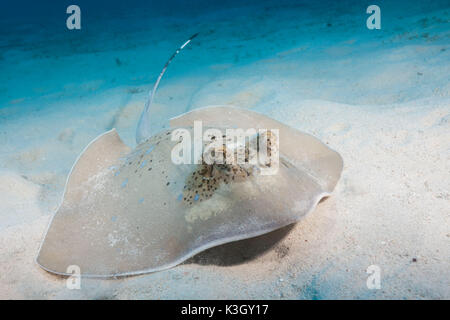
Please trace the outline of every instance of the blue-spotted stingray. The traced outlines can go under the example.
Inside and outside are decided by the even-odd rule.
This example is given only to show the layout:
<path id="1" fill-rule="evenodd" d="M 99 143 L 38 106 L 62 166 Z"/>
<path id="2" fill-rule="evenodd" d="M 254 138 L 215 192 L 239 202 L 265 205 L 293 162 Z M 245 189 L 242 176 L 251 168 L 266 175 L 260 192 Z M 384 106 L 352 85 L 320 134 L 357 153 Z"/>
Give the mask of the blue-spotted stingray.
<path id="1" fill-rule="evenodd" d="M 149 111 L 160 80 L 173 57 L 191 41 L 195 34 L 175 52 L 164 67 L 151 91 L 140 119 L 137 131 L 137 147 L 133 150 L 124 144 L 114 129 L 99 136 L 90 143 L 77 159 L 68 177 L 62 202 L 51 221 L 37 258 L 37 263 L 46 270 L 57 274 L 68 275 L 68 266 L 79 266 L 82 276 L 111 277 L 138 274 L 157 271 L 173 267 L 198 253 L 211 247 L 264 234 L 296 222 L 314 209 L 318 202 L 332 192 L 340 177 L 343 165 L 341 156 L 317 139 L 266 116 L 244 108 L 221 106 L 199 108 L 171 119 L 170 128 L 150 136 L 152 123 Z M 278 165 L 274 174 L 261 174 L 261 168 L 270 166 L 272 162 L 250 163 L 247 143 L 244 147 L 245 159 L 244 164 L 205 162 L 175 164 L 170 155 L 181 139 L 173 139 L 173 131 L 181 128 L 193 135 L 194 121 L 202 121 L 203 128 L 215 128 L 227 139 L 226 128 L 257 129 L 268 129 L 265 136 L 266 142 L 277 141 Z M 228 144 L 223 143 L 217 152 L 232 153 Z"/>

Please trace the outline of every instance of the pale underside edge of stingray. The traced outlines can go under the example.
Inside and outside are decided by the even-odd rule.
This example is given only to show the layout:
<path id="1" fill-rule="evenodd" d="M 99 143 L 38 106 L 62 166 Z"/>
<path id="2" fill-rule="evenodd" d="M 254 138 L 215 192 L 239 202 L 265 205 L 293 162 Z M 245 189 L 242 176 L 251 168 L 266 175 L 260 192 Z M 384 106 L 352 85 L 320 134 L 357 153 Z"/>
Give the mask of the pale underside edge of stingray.
<path id="1" fill-rule="evenodd" d="M 313 210 L 320 200 L 331 193 L 340 177 L 343 165 L 340 155 L 315 138 L 268 117 L 250 110 L 224 106 L 208 107 L 194 110 L 170 120 L 170 128 L 145 139 L 149 124 L 147 113 L 155 90 L 155 86 L 140 121 L 137 137 L 138 145 L 133 150 L 124 144 L 114 129 L 99 136 L 90 143 L 77 159 L 68 177 L 62 202 L 51 220 L 36 260 L 43 269 L 61 275 L 71 275 L 70 266 L 76 266 L 84 277 L 109 277 L 133 275 L 163 270 L 179 264 L 195 254 L 212 247 L 229 242 L 258 236 L 296 222 Z M 267 141 L 278 138 L 279 161 L 278 170 L 273 174 L 265 175 L 259 174 L 260 165 L 252 166 L 236 164 L 183 164 L 175 163 L 171 157 L 173 151 L 181 141 L 172 138 L 173 132 L 181 127 L 194 137 L 194 121 L 202 121 L 203 129 L 215 129 L 227 139 L 226 129 L 232 128 L 277 130 L 277 135 L 267 136 Z M 158 83 L 168 63 L 156 82 Z M 226 153 L 231 151 L 224 147 Z"/>

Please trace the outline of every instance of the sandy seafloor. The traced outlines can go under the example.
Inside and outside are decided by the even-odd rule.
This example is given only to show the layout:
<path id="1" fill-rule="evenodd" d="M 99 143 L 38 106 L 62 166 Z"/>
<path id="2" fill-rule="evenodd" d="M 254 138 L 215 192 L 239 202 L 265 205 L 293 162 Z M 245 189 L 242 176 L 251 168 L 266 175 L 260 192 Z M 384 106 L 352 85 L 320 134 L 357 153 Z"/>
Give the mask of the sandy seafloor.
<path id="1" fill-rule="evenodd" d="M 180 3 L 154 8 L 112 6 L 114 12 L 82 8 L 82 31 L 65 30 L 65 8 L 69 3 L 36 11 L 34 18 L 20 20 L 13 15 L 27 10 L 3 10 L 0 26 L 0 292 L 1 299 L 129 299 L 230 299 L 234 298 L 305 299 L 450 299 L 450 293 L 450 22 L 449 1 L 378 1 L 382 11 L 382 29 L 370 31 L 365 26 L 365 8 L 372 3 L 343 1 L 320 4 L 316 2 L 255 2 L 247 4 L 227 3 L 194 6 Z M 171 65 L 156 97 L 154 117 L 160 121 L 197 107 L 220 104 L 240 106 L 261 112 L 319 138 L 342 155 L 345 165 L 342 177 L 333 194 L 299 223 L 264 236 L 213 248 L 172 269 L 151 274 L 108 280 L 83 279 L 81 290 L 67 290 L 64 279 L 42 270 L 34 261 L 47 226 L 61 199 L 66 178 L 76 157 L 94 137 L 114 127 L 126 143 L 133 147 L 136 124 L 147 94 L 164 63 L 178 45 L 195 32 L 202 33 Z M 368 290 L 366 268 L 374 264 L 381 268 L 381 290 Z"/>

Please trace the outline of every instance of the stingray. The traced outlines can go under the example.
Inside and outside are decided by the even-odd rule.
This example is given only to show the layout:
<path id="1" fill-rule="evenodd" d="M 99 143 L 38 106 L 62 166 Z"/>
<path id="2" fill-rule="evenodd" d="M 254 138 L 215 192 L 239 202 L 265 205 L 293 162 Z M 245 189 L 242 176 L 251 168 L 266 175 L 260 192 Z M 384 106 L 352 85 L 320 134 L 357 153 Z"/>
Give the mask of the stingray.
<path id="1" fill-rule="evenodd" d="M 341 156 L 316 138 L 259 113 L 247 109 L 227 106 L 213 106 L 196 109 L 169 120 L 170 127 L 152 135 L 151 104 L 160 80 L 172 58 L 191 41 L 192 37 L 169 59 L 151 91 L 140 119 L 136 135 L 137 145 L 133 150 L 123 142 L 114 128 L 91 141 L 76 161 L 67 179 L 62 202 L 51 220 L 36 260 L 41 267 L 50 272 L 69 276 L 68 267 L 79 266 L 82 276 L 107 277 L 131 275 L 157 271 L 175 266 L 203 250 L 226 243 L 264 234 L 296 222 L 313 210 L 321 199 L 331 194 L 340 177 L 343 165 Z M 203 152 L 196 162 L 177 163 L 171 155 L 183 145 L 183 139 L 195 134 L 195 121 L 201 121 L 207 141 L 200 141 L 203 147 L 214 145 L 209 150 L 209 161 Z M 227 130 L 234 128 L 259 130 L 242 143 L 231 142 Z M 241 149 L 244 162 L 220 162 L 218 155 L 225 159 L 232 158 Z M 254 146 L 263 152 L 260 160 L 255 161 Z M 182 149 L 181 155 L 198 152 L 193 149 Z"/>

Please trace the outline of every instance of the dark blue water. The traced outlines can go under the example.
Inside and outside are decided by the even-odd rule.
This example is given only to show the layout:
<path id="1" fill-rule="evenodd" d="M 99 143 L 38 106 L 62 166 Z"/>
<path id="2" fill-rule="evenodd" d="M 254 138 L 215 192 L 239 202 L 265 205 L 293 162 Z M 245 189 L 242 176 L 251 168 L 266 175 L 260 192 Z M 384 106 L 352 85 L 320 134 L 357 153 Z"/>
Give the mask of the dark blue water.
<path id="1" fill-rule="evenodd" d="M 177 58 L 177 62 L 167 75 L 166 81 L 190 74 L 205 74 L 208 82 L 218 71 L 211 71 L 211 66 L 224 65 L 242 66 L 253 62 L 271 58 L 280 52 L 303 45 L 308 46 L 309 51 L 305 53 L 305 59 L 323 58 L 323 49 L 354 37 L 360 40 L 354 48 L 364 47 L 364 42 L 377 41 L 384 46 L 390 45 L 385 39 L 407 31 L 409 22 L 404 22 L 405 18 L 430 12 L 430 21 L 424 22 L 424 28 L 433 29 L 448 24 L 448 15 L 432 20 L 435 10 L 449 10 L 450 1 L 376 1 L 382 9 L 382 32 L 374 32 L 367 29 L 365 23 L 367 7 L 374 1 L 208 1 L 204 0 L 188 1 L 175 0 L 165 1 L 153 1 L 133 0 L 125 1 L 51 0 L 29 1 L 18 0 L 13 2 L 4 0 L 0 14 L 0 109 L 19 103 L 46 96 L 72 97 L 89 93 L 92 87 L 72 89 L 81 83 L 96 83 L 95 90 L 107 89 L 125 85 L 129 86 L 151 84 L 156 78 L 162 66 L 174 49 L 193 33 L 200 32 L 200 36 Z M 67 30 L 66 25 L 66 7 L 72 4 L 80 5 L 82 15 L 82 30 Z"/>

